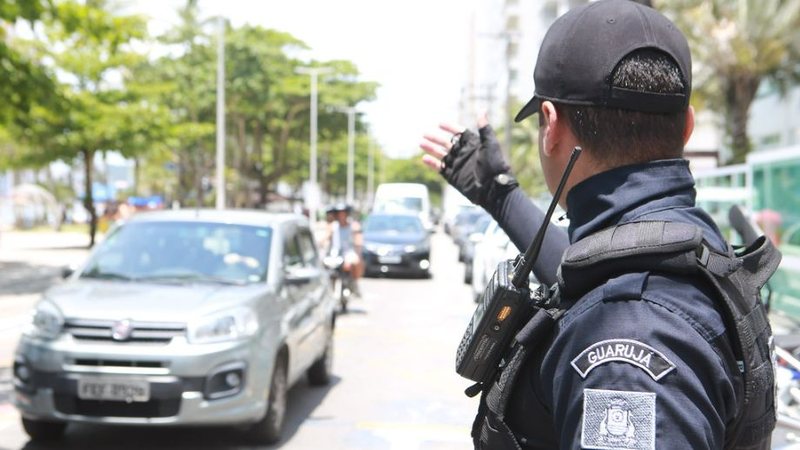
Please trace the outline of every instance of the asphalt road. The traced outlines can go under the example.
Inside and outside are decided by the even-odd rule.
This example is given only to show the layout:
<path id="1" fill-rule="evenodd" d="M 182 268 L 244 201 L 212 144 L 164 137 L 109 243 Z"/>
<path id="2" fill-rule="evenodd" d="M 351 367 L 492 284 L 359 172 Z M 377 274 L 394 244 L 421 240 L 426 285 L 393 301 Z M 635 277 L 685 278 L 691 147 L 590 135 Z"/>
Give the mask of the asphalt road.
<path id="1" fill-rule="evenodd" d="M 334 379 L 329 387 L 315 388 L 302 381 L 291 390 L 283 441 L 277 447 L 288 449 L 459 449 L 472 447 L 468 432 L 478 400 L 465 397 L 463 391 L 470 383 L 454 373 L 454 353 L 474 307 L 468 287 L 462 283 L 463 265 L 457 263 L 456 249 L 445 235 L 436 235 L 433 240 L 433 279 L 365 279 L 362 285 L 363 299 L 354 299 L 347 314 L 339 317 L 335 337 Z M 256 448 L 245 444 L 233 428 L 151 428 L 107 427 L 82 425 L 69 427 L 63 442 L 51 447 L 31 443 L 19 425 L 19 416 L 9 403 L 10 385 L 8 381 L 10 360 L 17 337 L 28 318 L 28 310 L 44 287 L 58 281 L 59 267 L 83 256 L 81 236 L 29 238 L 25 235 L 7 236 L 5 241 L 0 241 L 0 407 L 0 450 L 39 449 L 234 449 Z"/>

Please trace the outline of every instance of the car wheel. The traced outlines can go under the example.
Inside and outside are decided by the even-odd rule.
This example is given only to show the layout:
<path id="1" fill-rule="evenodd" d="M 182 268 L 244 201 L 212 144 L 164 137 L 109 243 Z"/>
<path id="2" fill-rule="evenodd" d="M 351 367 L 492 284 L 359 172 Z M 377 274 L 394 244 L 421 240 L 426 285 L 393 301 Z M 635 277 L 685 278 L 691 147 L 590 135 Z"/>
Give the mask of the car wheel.
<path id="1" fill-rule="evenodd" d="M 259 444 L 275 444 L 280 440 L 282 427 L 284 421 L 287 403 L 288 382 L 287 373 L 287 365 L 284 353 L 280 353 L 276 361 L 271 381 L 266 414 L 261 420 L 253 425 L 250 430 L 250 437 L 253 442 Z"/>
<path id="2" fill-rule="evenodd" d="M 68 424 L 64 422 L 41 421 L 32 419 L 22 418 L 22 425 L 25 431 L 33 441 L 44 442 L 51 442 L 59 440 L 62 438 Z"/>
<path id="3" fill-rule="evenodd" d="M 329 384 L 331 379 L 333 359 L 333 333 L 332 329 L 328 336 L 324 352 L 307 371 L 309 383 L 314 386 L 324 386 Z"/>

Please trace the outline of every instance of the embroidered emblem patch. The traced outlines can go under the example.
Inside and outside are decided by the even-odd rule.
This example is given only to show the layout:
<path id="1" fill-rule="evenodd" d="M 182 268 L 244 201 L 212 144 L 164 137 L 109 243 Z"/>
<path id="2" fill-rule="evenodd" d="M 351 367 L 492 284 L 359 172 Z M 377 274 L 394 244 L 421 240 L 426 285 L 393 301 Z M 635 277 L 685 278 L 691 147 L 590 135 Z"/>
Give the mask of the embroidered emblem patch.
<path id="1" fill-rule="evenodd" d="M 571 364 L 583 379 L 597 366 L 613 361 L 627 362 L 640 368 L 646 372 L 656 381 L 660 379 L 675 368 L 675 365 L 660 352 L 650 346 L 635 340 L 623 339 L 612 339 L 595 343 L 588 347 L 572 360 Z"/>
<path id="2" fill-rule="evenodd" d="M 584 410 L 581 434 L 581 447 L 587 449 L 600 449 L 607 450 L 614 449 L 653 450 L 655 446 L 655 393 L 589 389 L 584 389 Z"/>

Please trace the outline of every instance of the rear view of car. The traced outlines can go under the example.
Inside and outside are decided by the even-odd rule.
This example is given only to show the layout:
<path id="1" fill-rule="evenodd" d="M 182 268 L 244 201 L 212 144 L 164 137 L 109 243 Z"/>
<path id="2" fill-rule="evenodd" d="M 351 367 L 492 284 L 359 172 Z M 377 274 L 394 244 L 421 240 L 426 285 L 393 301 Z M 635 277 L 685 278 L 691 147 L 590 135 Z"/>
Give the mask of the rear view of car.
<path id="1" fill-rule="evenodd" d="M 370 214 L 363 225 L 364 241 L 363 256 L 367 275 L 396 274 L 413 275 L 427 277 L 430 273 L 430 232 L 425 229 L 418 216 L 410 214 Z"/>
<path id="2" fill-rule="evenodd" d="M 91 254 L 87 263 L 65 283 L 48 290 L 37 305 L 31 328 L 22 337 L 16 352 L 14 367 L 15 403 L 22 413 L 24 428 L 34 440 L 58 440 L 67 425 L 74 422 L 147 426 L 215 424 L 246 425 L 249 438 L 260 443 L 275 443 L 280 437 L 289 387 L 307 373 L 312 384 L 327 384 L 330 372 L 334 305 L 306 220 L 298 216 L 236 211 L 171 211 L 138 215 L 112 232 Z M 301 326 L 286 319 L 303 315 Z"/>
<path id="3" fill-rule="evenodd" d="M 373 212 L 377 213 L 392 214 L 403 214 L 405 213 L 417 215 L 423 225 L 427 229 L 433 229 L 433 224 L 429 193 L 427 186 L 419 183 L 383 183 L 377 187 L 373 204 Z"/>

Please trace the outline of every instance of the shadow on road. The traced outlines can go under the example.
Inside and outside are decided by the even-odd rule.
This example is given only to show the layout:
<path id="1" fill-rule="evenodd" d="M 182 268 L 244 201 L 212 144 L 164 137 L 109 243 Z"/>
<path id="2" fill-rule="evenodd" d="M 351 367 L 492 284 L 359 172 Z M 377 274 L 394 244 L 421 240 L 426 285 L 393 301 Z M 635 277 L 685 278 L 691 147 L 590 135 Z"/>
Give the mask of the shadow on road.
<path id="1" fill-rule="evenodd" d="M 61 271 L 61 267 L 55 266 L 33 265 L 25 262 L 9 261 L 0 261 L 0 295 L 14 295 L 33 294 L 42 292 L 60 280 Z"/>
<path id="2" fill-rule="evenodd" d="M 284 425 L 283 438 L 275 447 L 249 445 L 240 430 L 232 427 L 141 427 L 107 426 L 78 424 L 70 426 L 61 442 L 48 444 L 29 441 L 19 450 L 143 450 L 195 450 L 199 449 L 218 450 L 238 450 L 268 448 L 277 448 L 289 441 L 293 437 L 304 422 L 330 420 L 334 417 L 313 416 L 313 413 L 331 389 L 339 383 L 340 378 L 333 375 L 330 385 L 323 387 L 312 387 L 301 381 L 289 391 L 287 414 Z M 18 450 L 4 447 L 0 444 L 0 450 Z"/>

